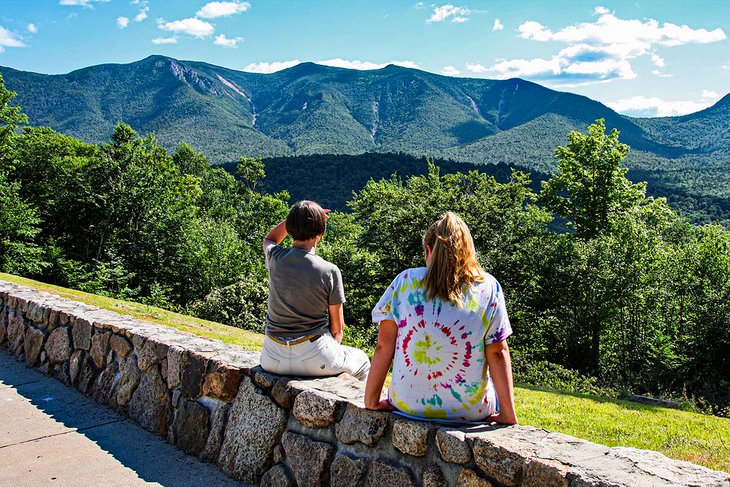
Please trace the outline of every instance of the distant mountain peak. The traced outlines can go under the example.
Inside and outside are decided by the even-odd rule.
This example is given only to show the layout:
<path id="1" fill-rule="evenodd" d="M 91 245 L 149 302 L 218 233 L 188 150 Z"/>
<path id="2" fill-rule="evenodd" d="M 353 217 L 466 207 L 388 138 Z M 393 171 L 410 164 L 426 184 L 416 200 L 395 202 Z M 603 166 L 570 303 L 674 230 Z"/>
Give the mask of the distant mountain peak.
<path id="1" fill-rule="evenodd" d="M 326 72 L 330 67 L 314 63 L 314 62 L 307 61 L 298 64 L 292 67 L 282 70 L 281 72 L 289 73 L 301 76 Z"/>

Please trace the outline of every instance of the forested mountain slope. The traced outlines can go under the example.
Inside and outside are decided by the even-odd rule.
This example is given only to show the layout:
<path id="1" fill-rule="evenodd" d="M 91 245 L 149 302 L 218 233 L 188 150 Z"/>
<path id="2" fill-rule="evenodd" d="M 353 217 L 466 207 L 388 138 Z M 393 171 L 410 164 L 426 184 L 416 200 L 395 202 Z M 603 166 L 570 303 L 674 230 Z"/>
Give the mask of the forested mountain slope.
<path id="1" fill-rule="evenodd" d="M 63 75 L 42 75 L 0 67 L 8 88 L 17 92 L 17 100 L 35 125 L 45 125 L 95 144 L 108 140 L 116 123 L 123 120 L 140 133 L 154 132 L 162 145 L 173 150 L 183 139 L 205 154 L 213 164 L 235 163 L 241 156 L 269 157 L 376 152 L 399 153 L 475 163 L 504 163 L 548 173 L 555 169 L 554 151 L 570 130 L 584 130 L 594 119 L 605 118 L 607 127 L 621 130 L 621 140 L 633 148 L 626 162 L 633 180 L 649 180 L 651 191 L 679 200 L 701 219 L 730 212 L 730 95 L 706 110 L 681 117 L 641 119 L 622 116 L 600 103 L 583 96 L 552 90 L 521 79 L 499 80 L 454 78 L 391 65 L 379 70 L 359 71 L 304 63 L 273 74 L 247 73 L 199 62 L 181 61 L 161 56 L 151 56 L 135 63 L 92 66 Z"/>
<path id="2" fill-rule="evenodd" d="M 268 156 L 322 153 L 405 152 L 420 155 L 443 155 L 475 162 L 506 162 L 526 164 L 530 162 L 505 159 L 551 155 L 552 145 L 563 140 L 568 129 L 584 128 L 597 118 L 605 118 L 608 127 L 621 129 L 623 141 L 635 149 L 668 158 L 730 149 L 727 98 L 708 110 L 683 117 L 656 119 L 634 119 L 622 116 L 600 103 L 579 95 L 551 90 L 521 79 L 501 80 L 454 78 L 396 66 L 370 71 L 349 70 L 306 63 L 272 74 L 247 73 L 198 62 L 180 61 L 156 55 L 131 64 L 94 66 L 63 75 L 43 75 L 2 68 L 8 88 L 18 93 L 17 100 L 33 121 L 92 142 L 107 140 L 116 122 L 123 120 L 142 133 L 155 132 L 162 142 L 173 147 L 184 137 L 204 152 L 215 163 L 236 161 L 240 155 Z M 513 146 L 526 143 L 533 146 L 536 139 L 543 141 L 539 152 L 516 153 Z"/>

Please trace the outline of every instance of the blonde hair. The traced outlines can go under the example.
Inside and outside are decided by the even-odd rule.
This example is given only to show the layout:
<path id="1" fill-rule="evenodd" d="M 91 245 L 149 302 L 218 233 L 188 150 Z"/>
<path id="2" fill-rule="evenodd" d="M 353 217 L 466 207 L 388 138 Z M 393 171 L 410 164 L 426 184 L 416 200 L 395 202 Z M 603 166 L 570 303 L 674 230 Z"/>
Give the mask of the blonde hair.
<path id="1" fill-rule="evenodd" d="M 465 222 L 458 216 L 452 212 L 447 212 L 428 229 L 423 239 L 424 245 L 431 249 L 431 253 L 424 284 L 426 297 L 431 300 L 437 297 L 445 301 L 453 302 L 458 307 L 462 306 L 463 296 L 462 285 L 485 281 L 485 272 L 478 262 L 473 240 L 469 229 Z"/>

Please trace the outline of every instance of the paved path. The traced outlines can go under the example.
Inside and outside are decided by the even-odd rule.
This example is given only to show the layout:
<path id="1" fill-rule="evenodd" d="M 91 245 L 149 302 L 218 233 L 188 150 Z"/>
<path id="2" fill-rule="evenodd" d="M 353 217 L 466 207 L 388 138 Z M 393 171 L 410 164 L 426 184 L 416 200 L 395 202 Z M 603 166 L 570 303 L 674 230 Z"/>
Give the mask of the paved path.
<path id="1" fill-rule="evenodd" d="M 227 477 L 216 467 L 189 456 L 110 409 L 104 407 L 75 390 L 18 362 L 4 350 L 0 350 L 0 486 L 20 487 L 25 486 L 127 486 L 150 485 L 177 486 L 228 486 L 239 485 Z"/>

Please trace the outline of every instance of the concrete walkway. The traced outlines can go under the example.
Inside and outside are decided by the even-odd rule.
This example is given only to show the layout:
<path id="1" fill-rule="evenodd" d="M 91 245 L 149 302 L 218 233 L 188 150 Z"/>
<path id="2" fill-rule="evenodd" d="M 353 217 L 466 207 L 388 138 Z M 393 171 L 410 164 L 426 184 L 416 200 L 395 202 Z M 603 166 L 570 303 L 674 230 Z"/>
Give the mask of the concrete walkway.
<path id="1" fill-rule="evenodd" d="M 127 486 L 150 485 L 177 486 L 227 486 L 240 485 L 225 476 L 216 466 L 200 462 L 197 458 L 189 456 L 115 412 L 100 405 L 77 391 L 18 362 L 4 350 L 0 350 L 0 486 Z"/>

